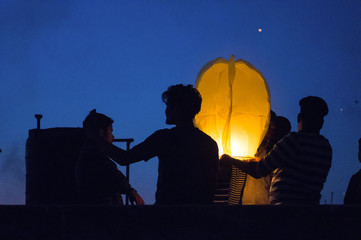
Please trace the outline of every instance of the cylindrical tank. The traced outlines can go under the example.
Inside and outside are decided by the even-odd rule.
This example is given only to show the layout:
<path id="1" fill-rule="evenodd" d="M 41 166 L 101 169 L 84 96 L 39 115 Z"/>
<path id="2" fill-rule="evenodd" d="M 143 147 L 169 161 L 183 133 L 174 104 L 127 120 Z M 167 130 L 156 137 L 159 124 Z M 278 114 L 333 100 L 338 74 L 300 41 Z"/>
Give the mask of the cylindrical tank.
<path id="1" fill-rule="evenodd" d="M 76 203 L 75 164 L 78 158 L 79 152 L 84 135 L 82 128 L 51 128 L 49 129 L 35 129 L 29 130 L 29 136 L 26 143 L 26 204 L 72 204 Z"/>

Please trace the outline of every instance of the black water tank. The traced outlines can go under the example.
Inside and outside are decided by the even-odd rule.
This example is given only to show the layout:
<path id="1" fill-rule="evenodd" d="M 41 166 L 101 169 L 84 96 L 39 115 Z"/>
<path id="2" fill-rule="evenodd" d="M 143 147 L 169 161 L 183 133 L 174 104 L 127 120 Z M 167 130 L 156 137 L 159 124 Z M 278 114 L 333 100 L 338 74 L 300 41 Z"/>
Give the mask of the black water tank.
<path id="1" fill-rule="evenodd" d="M 72 204 L 76 203 L 75 164 L 78 158 L 80 148 L 84 137 L 82 128 L 52 128 L 48 129 L 37 129 L 29 130 L 29 136 L 26 143 L 26 204 Z"/>

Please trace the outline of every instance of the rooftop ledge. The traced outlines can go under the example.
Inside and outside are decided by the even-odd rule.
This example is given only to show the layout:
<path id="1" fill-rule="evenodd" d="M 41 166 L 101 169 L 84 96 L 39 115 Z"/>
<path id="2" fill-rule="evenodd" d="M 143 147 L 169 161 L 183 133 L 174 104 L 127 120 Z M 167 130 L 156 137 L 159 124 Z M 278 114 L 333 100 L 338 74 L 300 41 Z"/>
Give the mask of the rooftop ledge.
<path id="1" fill-rule="evenodd" d="M 70 205 L 66 206 L 54 205 L 22 206 L 16 205 L 0 205 L 0 239 L 109 239 L 303 239 L 361 239 L 361 205 L 354 206 L 334 205 L 308 206 L 201 206 L 197 205 L 179 206 L 156 206 L 152 205 L 142 206 L 82 206 Z"/>

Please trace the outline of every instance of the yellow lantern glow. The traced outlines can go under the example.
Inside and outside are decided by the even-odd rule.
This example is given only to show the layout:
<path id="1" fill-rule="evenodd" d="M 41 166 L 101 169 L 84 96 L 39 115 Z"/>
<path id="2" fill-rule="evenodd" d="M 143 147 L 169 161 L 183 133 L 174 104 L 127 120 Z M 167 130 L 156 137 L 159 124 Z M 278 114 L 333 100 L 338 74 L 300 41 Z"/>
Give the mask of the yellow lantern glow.
<path id="1" fill-rule="evenodd" d="M 254 66 L 247 62 L 242 60 L 235 61 L 233 54 L 229 61 L 222 58 L 215 59 L 204 66 L 201 70 L 197 78 L 196 87 L 202 95 L 202 107 L 200 112 L 195 119 L 195 124 L 198 128 L 212 137 L 218 144 L 220 157 L 224 153 L 234 156 L 243 157 L 253 157 L 256 152 L 268 129 L 270 113 L 270 98 L 269 89 L 266 81 L 262 75 Z"/>

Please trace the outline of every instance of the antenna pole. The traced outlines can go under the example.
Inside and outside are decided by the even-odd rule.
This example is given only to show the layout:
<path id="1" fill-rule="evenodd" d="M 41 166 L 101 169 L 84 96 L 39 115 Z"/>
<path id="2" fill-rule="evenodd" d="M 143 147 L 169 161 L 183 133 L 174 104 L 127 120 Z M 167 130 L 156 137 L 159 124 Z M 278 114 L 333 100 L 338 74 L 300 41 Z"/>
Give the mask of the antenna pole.
<path id="1" fill-rule="evenodd" d="M 43 116 L 40 114 L 35 114 L 35 118 L 37 119 L 37 129 L 40 129 L 40 122 Z"/>

